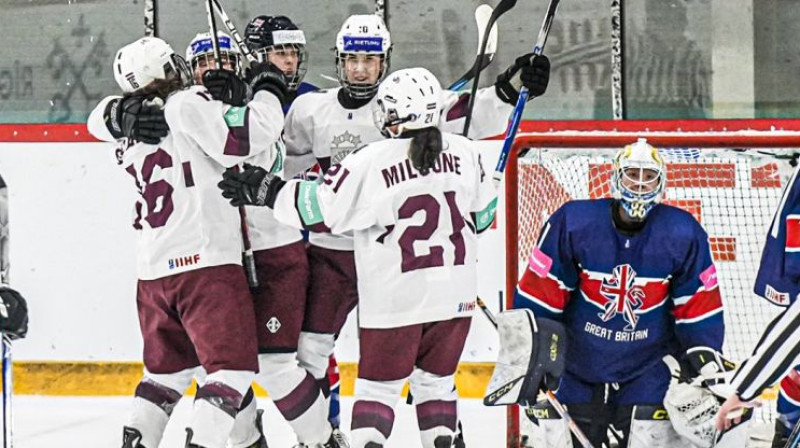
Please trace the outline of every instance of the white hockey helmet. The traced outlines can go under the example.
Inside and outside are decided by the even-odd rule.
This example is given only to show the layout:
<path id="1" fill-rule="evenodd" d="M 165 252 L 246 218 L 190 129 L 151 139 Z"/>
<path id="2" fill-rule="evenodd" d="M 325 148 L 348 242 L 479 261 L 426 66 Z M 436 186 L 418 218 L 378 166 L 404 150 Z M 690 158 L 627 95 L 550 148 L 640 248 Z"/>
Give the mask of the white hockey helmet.
<path id="1" fill-rule="evenodd" d="M 657 149 L 649 144 L 643 137 L 636 142 L 625 146 L 615 156 L 613 164 L 612 183 L 611 187 L 614 198 L 619 200 L 629 217 L 635 220 L 643 221 L 651 209 L 657 204 L 661 202 L 666 182 L 666 166 Z"/>
<path id="2" fill-rule="evenodd" d="M 205 61 L 205 66 L 211 68 L 216 68 L 214 56 L 213 44 L 210 31 L 202 33 L 198 33 L 190 42 L 186 50 L 186 59 L 191 66 L 192 70 L 196 70 L 200 61 Z M 242 68 L 241 53 L 238 47 L 232 40 L 230 36 L 221 31 L 217 31 L 217 39 L 219 46 L 220 56 L 222 63 L 229 62 L 237 74 L 242 74 Z"/>
<path id="3" fill-rule="evenodd" d="M 391 39 L 390 34 L 382 18 L 373 14 L 366 15 L 354 15 L 349 17 L 342 26 L 336 37 L 336 45 L 335 49 L 337 68 L 337 77 L 342 87 L 354 98 L 371 98 L 377 90 L 379 84 L 387 74 L 390 65 L 391 47 Z M 380 69 L 375 82 L 350 82 L 346 70 L 345 61 L 350 58 L 357 57 L 357 55 L 377 55 L 381 57 Z"/>
<path id="4" fill-rule="evenodd" d="M 182 81 L 183 85 L 191 84 L 192 77 L 184 59 L 175 53 L 171 46 L 161 39 L 153 37 L 143 37 L 121 48 L 116 54 L 113 65 L 114 77 L 123 92 L 132 93 L 148 86 L 156 80 L 168 80 L 177 77 Z"/>
<path id="5" fill-rule="evenodd" d="M 399 70 L 392 73 L 379 86 L 376 100 L 373 106 L 373 117 L 376 127 L 387 137 L 397 137 L 405 131 L 430 127 L 437 127 L 440 119 L 442 90 L 441 86 L 437 78 L 428 70 L 422 67 Z M 397 126 L 396 132 L 392 130 L 392 126 Z"/>

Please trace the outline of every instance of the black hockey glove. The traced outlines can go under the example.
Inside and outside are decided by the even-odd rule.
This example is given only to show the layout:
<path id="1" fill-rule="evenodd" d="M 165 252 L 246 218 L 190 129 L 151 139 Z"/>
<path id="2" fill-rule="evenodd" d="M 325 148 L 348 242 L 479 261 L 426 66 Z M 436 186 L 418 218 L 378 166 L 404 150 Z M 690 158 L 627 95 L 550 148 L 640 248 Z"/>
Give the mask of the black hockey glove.
<path id="1" fill-rule="evenodd" d="M 148 144 L 156 144 L 170 132 L 165 118 L 163 109 L 155 103 L 149 103 L 145 97 L 137 95 L 132 95 L 110 101 L 105 111 L 104 116 L 107 128 L 116 140 L 125 137 Z"/>
<path id="2" fill-rule="evenodd" d="M 272 174 L 260 167 L 244 164 L 244 170 L 240 172 L 235 169 L 226 170 L 223 174 L 223 180 L 218 183 L 218 187 L 222 190 L 222 196 L 230 200 L 231 205 L 237 207 L 247 205 L 274 207 L 274 203 L 278 193 L 285 183 L 281 178 Z"/>
<path id="3" fill-rule="evenodd" d="M 550 69 L 550 63 L 548 58 L 543 55 L 536 55 L 530 53 L 517 58 L 514 63 L 498 76 L 495 86 L 498 97 L 505 102 L 509 104 L 515 105 L 519 96 L 519 92 L 511 83 L 511 79 L 521 70 L 520 77 L 522 84 L 529 90 L 530 94 L 529 99 L 543 95 L 545 92 L 549 83 Z"/>
<path id="4" fill-rule="evenodd" d="M 265 90 L 275 95 L 283 106 L 284 105 L 288 94 L 287 82 L 284 74 L 278 67 L 273 64 L 268 62 L 264 63 L 257 62 L 251 64 L 250 68 L 247 69 L 245 79 L 249 83 L 253 97 L 259 90 Z"/>
<path id="5" fill-rule="evenodd" d="M 28 310 L 26 301 L 19 292 L 5 285 L 0 285 L 0 332 L 9 336 L 12 340 L 24 338 L 28 330 Z"/>
<path id="6" fill-rule="evenodd" d="M 242 80 L 235 72 L 229 70 L 219 69 L 206 70 L 203 76 L 203 85 L 209 92 L 214 99 L 230 105 L 239 107 L 243 106 L 249 101 L 251 96 L 249 85 Z"/>

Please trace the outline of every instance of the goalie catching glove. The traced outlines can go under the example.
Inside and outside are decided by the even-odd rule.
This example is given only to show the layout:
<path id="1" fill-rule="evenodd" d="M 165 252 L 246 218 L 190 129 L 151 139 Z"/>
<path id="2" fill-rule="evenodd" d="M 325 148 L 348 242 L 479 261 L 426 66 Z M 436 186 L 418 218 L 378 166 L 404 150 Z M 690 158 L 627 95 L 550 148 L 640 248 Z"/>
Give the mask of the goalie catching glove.
<path id="1" fill-rule="evenodd" d="M 725 359 L 719 352 L 707 347 L 694 347 L 687 351 L 680 363 L 672 356 L 665 356 L 664 361 L 670 369 L 672 378 L 663 402 L 675 431 L 698 447 L 744 446 L 745 425 L 734 426 L 729 432 L 718 433 L 715 428 L 715 418 L 722 401 L 733 392 L 728 382 L 735 368 L 735 364 Z M 751 415 L 746 415 L 744 421 Z"/>
<path id="2" fill-rule="evenodd" d="M 231 205 L 236 207 L 248 205 L 274 207 L 274 203 L 278 193 L 286 182 L 277 176 L 260 167 L 244 164 L 244 170 L 240 172 L 234 169 L 229 169 L 223 173 L 223 180 L 218 183 L 218 187 L 222 190 L 222 196 L 230 200 Z"/>
<path id="3" fill-rule="evenodd" d="M 483 403 L 488 406 L 519 404 L 523 405 L 536 403 L 539 390 L 556 390 L 565 366 L 566 332 L 562 323 L 548 319 L 535 319 L 530 309 L 515 309 L 500 313 L 497 317 L 497 323 L 500 340 L 500 350 L 493 374 Z"/>

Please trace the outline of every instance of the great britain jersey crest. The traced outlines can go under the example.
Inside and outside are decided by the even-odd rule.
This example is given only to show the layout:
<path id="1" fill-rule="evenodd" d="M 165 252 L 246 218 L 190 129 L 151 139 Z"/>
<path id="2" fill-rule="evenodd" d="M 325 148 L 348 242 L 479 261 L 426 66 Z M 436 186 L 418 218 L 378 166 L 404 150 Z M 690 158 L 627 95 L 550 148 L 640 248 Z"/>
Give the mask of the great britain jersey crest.
<path id="1" fill-rule="evenodd" d="M 605 311 L 597 315 L 605 322 L 606 322 L 621 314 L 624 320 L 628 325 L 625 327 L 625 331 L 634 331 L 638 321 L 635 311 L 644 304 L 645 293 L 642 287 L 634 285 L 636 274 L 635 270 L 628 264 L 624 264 L 615 267 L 610 278 L 604 278 L 600 288 L 600 292 L 607 300 L 604 306 Z"/>

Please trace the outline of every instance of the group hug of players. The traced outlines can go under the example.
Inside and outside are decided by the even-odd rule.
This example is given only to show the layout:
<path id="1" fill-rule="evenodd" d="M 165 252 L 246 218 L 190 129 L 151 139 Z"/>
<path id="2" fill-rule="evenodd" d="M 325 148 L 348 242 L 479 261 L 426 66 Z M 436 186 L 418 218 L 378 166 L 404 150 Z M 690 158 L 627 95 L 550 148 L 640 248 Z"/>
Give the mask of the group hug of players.
<path id="1" fill-rule="evenodd" d="M 262 418 L 251 387 L 253 381 L 264 387 L 296 435 L 299 447 L 383 447 L 393 430 L 394 407 L 407 380 L 413 395 L 423 447 L 465 446 L 459 430 L 454 376 L 475 309 L 477 238 L 494 220 L 497 196 L 475 140 L 502 133 L 518 96 L 516 76 L 535 98 L 546 92 L 550 64 L 545 56 L 522 55 L 489 87 L 478 90 L 470 136 L 460 136 L 469 96 L 442 89 L 436 77 L 423 67 L 389 72 L 392 39 L 381 17 L 359 14 L 346 19 L 334 42 L 338 89 L 319 90 L 302 80 L 308 64 L 305 35 L 285 16 L 258 16 L 247 24 L 244 41 L 257 60 L 244 70 L 240 50 L 224 32 L 218 34 L 219 61 L 209 32 L 196 35 L 182 59 L 164 40 L 144 37 L 118 50 L 112 68 L 123 95 L 104 98 L 89 117 L 88 128 L 98 139 L 116 143 L 116 158 L 139 192 L 132 224 L 137 231 L 137 306 L 143 340 L 145 373 L 135 392 L 133 411 L 123 431 L 124 448 L 157 448 L 174 407 L 194 378 L 199 383 L 186 433 L 186 447 L 266 447 Z M 763 338 L 754 357 L 743 365 L 731 383 L 719 379 L 727 364 L 720 354 L 723 337 L 722 301 L 705 232 L 687 212 L 659 203 L 665 186 L 665 165 L 656 149 L 641 140 L 622 149 L 614 161 L 614 199 L 569 202 L 549 218 L 518 287 L 516 306 L 532 310 L 534 325 L 512 329 L 535 343 L 526 357 L 535 367 L 523 376 L 527 392 L 516 399 L 533 404 L 537 390 L 550 386 L 597 448 L 615 434 L 621 446 L 702 446 L 706 439 L 691 435 L 714 427 L 714 415 L 676 428 L 659 414 L 673 389 L 681 391 L 676 400 L 705 398 L 712 385 L 736 386 L 737 400 L 750 401 L 790 369 L 785 333 L 799 326 L 795 305 L 774 326 L 782 335 Z M 338 428 L 338 410 L 329 375 L 336 336 L 357 304 L 360 355 L 349 437 Z M 760 278 L 793 301 L 798 289 L 783 242 L 794 241 L 783 218 L 791 212 L 792 196 L 775 220 L 774 265 L 763 264 Z M 569 335 L 561 366 L 539 363 L 542 334 L 535 328 L 551 328 Z M 572 446 L 567 426 L 560 419 L 537 418 L 543 446 Z M 242 262 L 243 234 L 248 234 L 255 260 L 255 281 L 249 282 Z M 677 358 L 682 381 L 671 384 L 665 356 Z M 727 408 L 744 405 L 732 398 Z M 713 412 L 721 406 L 712 395 Z"/>

